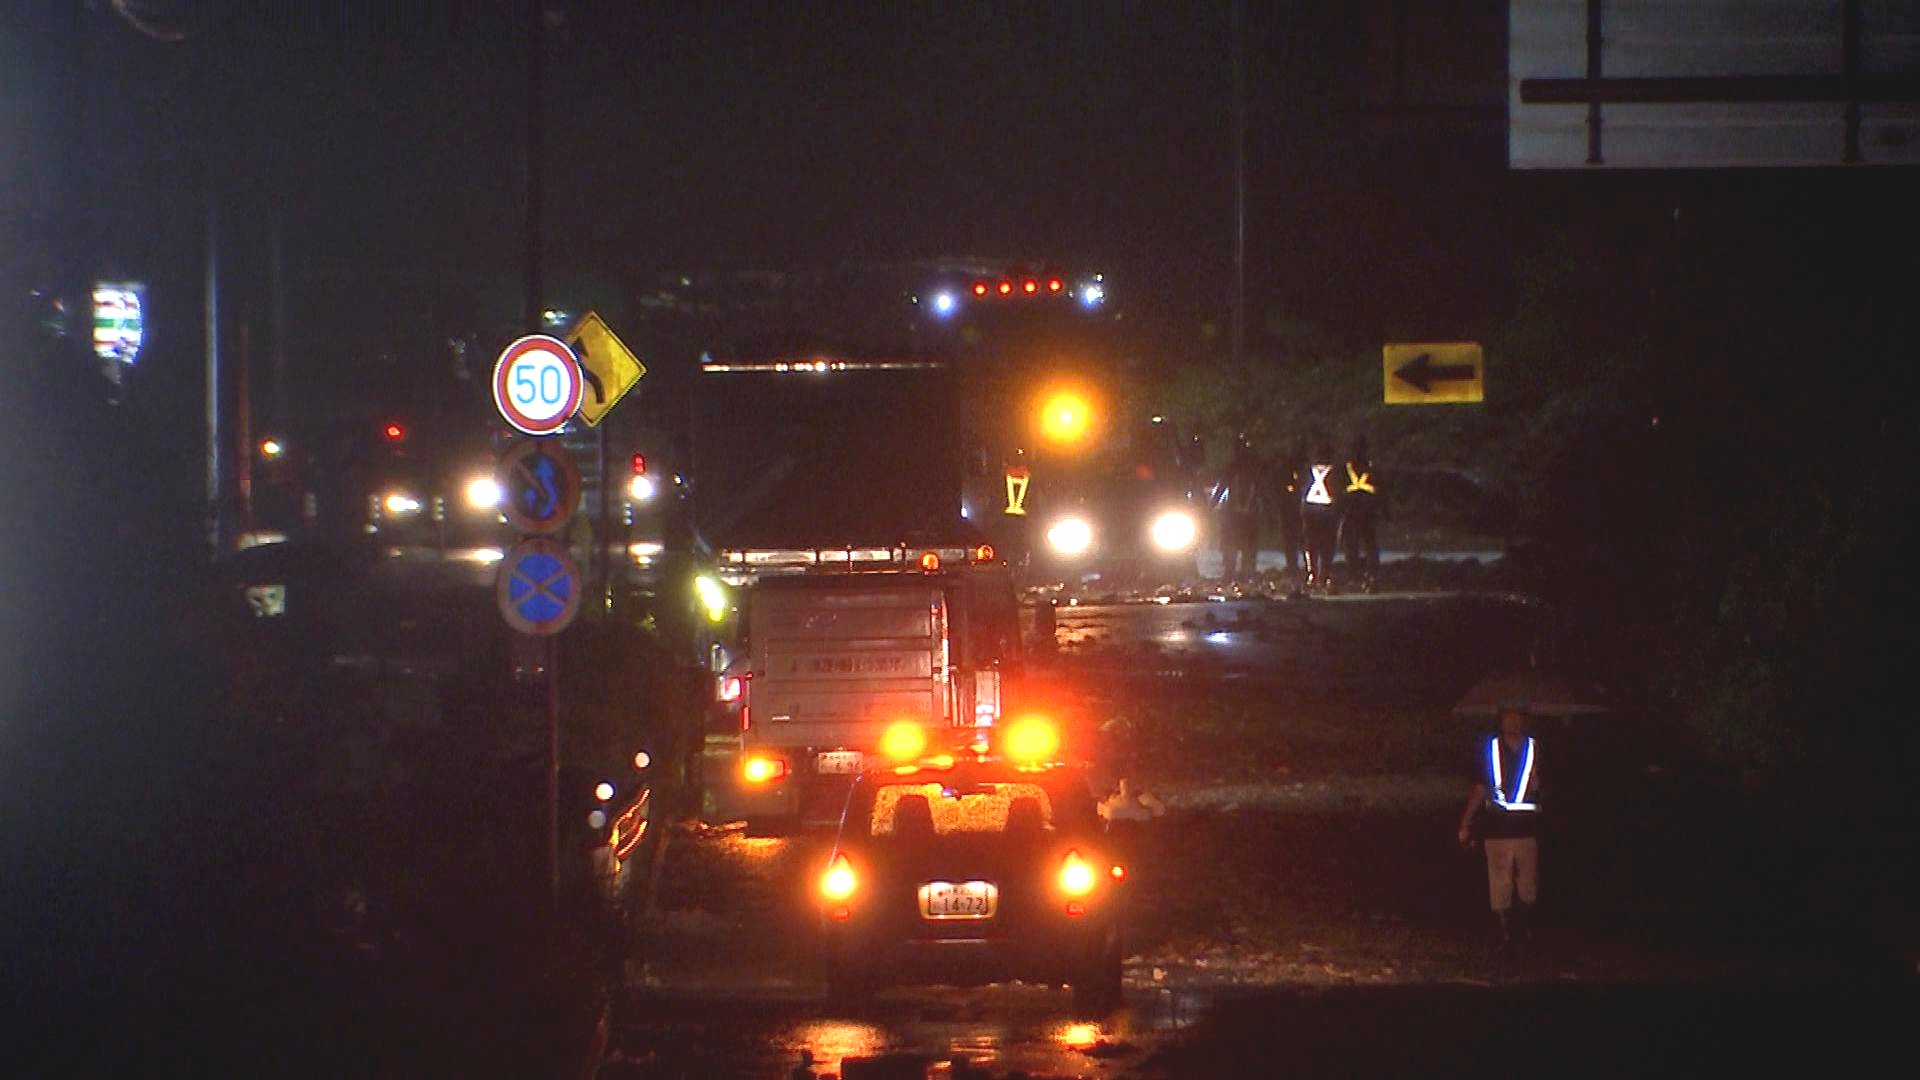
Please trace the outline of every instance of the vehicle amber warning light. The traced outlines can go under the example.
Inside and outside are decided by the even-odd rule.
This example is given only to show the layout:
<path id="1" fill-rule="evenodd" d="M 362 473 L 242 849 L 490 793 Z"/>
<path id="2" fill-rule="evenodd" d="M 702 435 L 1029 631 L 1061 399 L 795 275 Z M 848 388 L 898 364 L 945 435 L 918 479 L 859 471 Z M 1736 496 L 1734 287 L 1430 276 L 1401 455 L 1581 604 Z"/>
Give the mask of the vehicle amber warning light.
<path id="1" fill-rule="evenodd" d="M 765 783 L 784 776 L 787 771 L 787 764 L 782 758 L 755 756 L 747 759 L 743 767 L 744 778 L 751 783 Z"/>
<path id="2" fill-rule="evenodd" d="M 1003 750 L 1006 756 L 1020 762 L 1031 764 L 1051 760 L 1059 750 L 1060 742 L 1058 733 L 1051 722 L 1043 718 L 1030 716 L 1018 720 L 1008 728 L 1005 736 Z"/>
<path id="3" fill-rule="evenodd" d="M 923 570 L 930 573 L 939 571 L 941 567 L 941 561 L 939 555 L 934 552 L 925 552 L 920 557 L 920 565 Z"/>
<path id="4" fill-rule="evenodd" d="M 881 751 L 886 757 L 896 762 L 907 762 L 918 758 L 927 746 L 926 732 L 915 722 L 902 720 L 890 725 L 881 736 Z"/>

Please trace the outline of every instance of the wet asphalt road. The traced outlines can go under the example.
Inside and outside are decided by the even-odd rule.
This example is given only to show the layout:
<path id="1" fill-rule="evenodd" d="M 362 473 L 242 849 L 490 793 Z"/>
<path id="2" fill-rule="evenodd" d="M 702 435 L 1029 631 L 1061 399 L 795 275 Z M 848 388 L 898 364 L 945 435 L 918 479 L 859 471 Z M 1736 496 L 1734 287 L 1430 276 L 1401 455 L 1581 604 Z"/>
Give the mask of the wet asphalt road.
<path id="1" fill-rule="evenodd" d="M 760 840 L 720 827 L 675 838 L 663 883 L 664 916 L 634 945 L 601 1077 L 787 1077 L 804 1064 L 814 1076 L 1397 1076 L 1672 1075 L 1797 1063 L 1827 1074 L 1894 1044 L 1916 999 L 1913 981 L 1791 963 L 1761 969 L 1744 961 L 1753 940 L 1714 933 L 1711 906 L 1654 925 L 1637 905 L 1669 872 L 1654 864 L 1556 866 L 1562 919 L 1523 958 L 1503 958 L 1488 947 L 1483 877 L 1474 858 L 1446 848 L 1461 789 L 1458 778 L 1382 776 L 1282 784 L 1199 784 L 1167 792 L 1171 813 L 1130 838 L 1135 900 L 1126 943 L 1126 1008 L 1099 1024 L 1075 1022 L 1064 990 L 1024 985 L 890 990 L 860 1015 L 838 1015 L 825 1003 L 806 890 L 824 857 L 824 839 Z M 1356 710 L 1445 709 L 1483 672 L 1525 659 L 1543 612 L 1524 598 L 1486 595 L 1392 594 L 1305 600 L 1062 607 L 1057 618 L 1060 670 L 1177 696 L 1227 684 L 1274 703 L 1337 699 Z M 1790 921 L 1756 932 L 1772 939 L 1792 934 Z M 1569 837 L 1598 851 L 1605 839 Z"/>
<path id="2" fill-rule="evenodd" d="M 1075 1022 L 1064 991 L 1045 987 L 905 988 L 889 991 L 863 1016 L 835 1016 L 826 1006 L 805 888 L 825 856 L 824 838 L 750 839 L 735 830 L 716 829 L 675 839 L 663 879 L 664 919 L 635 949 L 602 1076 L 784 1076 L 809 1052 L 818 1075 L 833 1075 L 844 1057 L 882 1058 L 895 1075 L 950 1075 L 956 1056 L 995 1076 L 1017 1071 L 1036 1076 L 1111 1075 L 1135 1067 L 1206 1012 L 1214 991 L 1203 967 L 1181 962 L 1165 912 L 1209 909 L 1218 899 L 1192 895 L 1172 882 L 1186 871 L 1144 875 L 1136 902 L 1151 909 L 1129 943 L 1127 1008 L 1101 1024 Z M 1520 647 L 1534 614 L 1516 598 L 1433 594 L 1355 596 L 1313 601 L 1246 601 L 1061 607 L 1056 621 L 1061 668 L 1087 678 L 1197 678 L 1260 683 L 1280 701 L 1295 693 L 1345 695 L 1370 704 L 1450 700 L 1461 688 L 1426 675 L 1458 650 L 1484 655 Z M 1377 659 L 1383 645 L 1422 650 L 1422 665 L 1383 679 Z M 1233 857 L 1216 842 L 1187 849 L 1205 859 Z M 1210 814 L 1215 831 L 1233 827 Z"/>

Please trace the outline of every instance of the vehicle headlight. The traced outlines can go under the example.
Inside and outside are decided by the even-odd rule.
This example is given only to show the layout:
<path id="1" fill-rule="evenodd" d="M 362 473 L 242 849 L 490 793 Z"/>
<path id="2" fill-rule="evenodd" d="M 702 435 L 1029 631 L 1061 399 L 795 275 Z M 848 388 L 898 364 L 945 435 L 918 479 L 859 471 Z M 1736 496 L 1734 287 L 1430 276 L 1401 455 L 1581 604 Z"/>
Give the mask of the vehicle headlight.
<path id="1" fill-rule="evenodd" d="M 391 493 L 386 496 L 382 503 L 387 514 L 398 515 L 416 513 L 421 509 L 421 503 L 416 499 L 402 493 Z"/>
<path id="2" fill-rule="evenodd" d="M 1050 547 L 1058 554 L 1070 557 L 1082 555 L 1089 550 L 1093 542 L 1093 528 L 1085 519 L 1077 517 L 1067 517 L 1054 522 L 1047 530 L 1046 539 Z"/>
<path id="3" fill-rule="evenodd" d="M 470 508 L 478 510 L 492 509 L 498 507 L 503 497 L 503 492 L 499 484 L 490 476 L 478 476 L 470 479 L 465 488 L 465 496 L 467 504 Z"/>
<path id="4" fill-rule="evenodd" d="M 632 477 L 629 484 L 629 493 L 633 502 L 646 502 L 654 498 L 657 493 L 657 483 L 651 476 L 643 475 L 637 475 Z"/>
<path id="5" fill-rule="evenodd" d="M 1149 534 L 1151 541 L 1156 548 L 1165 553 L 1178 554 L 1191 550 L 1198 538 L 1199 528 L 1194 516 L 1188 511 L 1175 509 L 1166 511 L 1154 518 L 1150 525 Z"/>

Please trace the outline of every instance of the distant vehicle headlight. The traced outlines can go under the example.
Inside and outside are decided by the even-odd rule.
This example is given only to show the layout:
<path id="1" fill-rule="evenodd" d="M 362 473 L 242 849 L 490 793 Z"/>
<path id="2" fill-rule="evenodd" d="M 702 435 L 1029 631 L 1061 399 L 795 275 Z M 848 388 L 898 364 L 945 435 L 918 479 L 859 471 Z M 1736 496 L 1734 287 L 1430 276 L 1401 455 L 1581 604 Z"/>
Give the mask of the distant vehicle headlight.
<path id="1" fill-rule="evenodd" d="M 386 496 L 383 502 L 383 506 L 388 514 L 397 515 L 416 513 L 422 508 L 420 502 L 410 496 L 400 493 L 393 493 Z"/>
<path id="2" fill-rule="evenodd" d="M 651 476 L 643 475 L 636 475 L 630 480 L 629 491 L 632 500 L 638 502 L 645 502 L 654 498 L 657 492 L 657 483 Z"/>
<path id="3" fill-rule="evenodd" d="M 1093 529 L 1086 520 L 1076 517 L 1067 517 L 1057 521 L 1048 528 L 1046 535 L 1047 543 L 1058 554 L 1069 557 L 1082 555 L 1089 550 L 1093 542 Z"/>
<path id="4" fill-rule="evenodd" d="M 1165 554 L 1180 554 L 1191 550 L 1197 541 L 1199 533 L 1198 524 L 1193 515 L 1187 511 L 1175 509 L 1161 513 L 1150 523 L 1149 536 L 1154 546 Z"/>
<path id="5" fill-rule="evenodd" d="M 503 492 L 499 484 L 490 476 L 483 476 L 471 478 L 465 488 L 465 498 L 469 507 L 477 510 L 492 509 L 498 507 L 503 497 Z"/>

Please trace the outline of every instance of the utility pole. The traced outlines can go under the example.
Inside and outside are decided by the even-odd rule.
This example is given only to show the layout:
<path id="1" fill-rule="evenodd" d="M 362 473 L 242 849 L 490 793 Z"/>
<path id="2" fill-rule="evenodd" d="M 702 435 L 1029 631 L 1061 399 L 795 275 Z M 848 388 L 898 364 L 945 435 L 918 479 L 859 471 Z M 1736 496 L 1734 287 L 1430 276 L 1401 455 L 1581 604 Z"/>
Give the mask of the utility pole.
<path id="1" fill-rule="evenodd" d="M 206 496 L 208 512 L 208 538 L 215 558 L 224 552 L 222 503 L 224 489 L 221 466 L 221 380 L 219 336 L 218 265 L 218 198 L 209 188 L 207 208 L 205 251 L 205 410 L 207 429 L 206 454 Z"/>
<path id="2" fill-rule="evenodd" d="M 1246 217 L 1245 140 L 1246 81 L 1244 47 L 1245 27 L 1244 0 L 1234 0 L 1232 8 L 1233 126 L 1235 154 L 1235 202 L 1234 281 L 1231 333 L 1231 361 L 1237 373 L 1242 364 L 1245 333 L 1245 228 Z"/>
<path id="3" fill-rule="evenodd" d="M 527 76 L 525 90 L 525 273 L 524 320 L 527 333 L 544 331 L 544 308 L 542 266 L 542 137 L 541 122 L 544 74 L 544 0 L 525 0 Z M 548 796 L 547 833 L 549 885 L 554 912 L 559 913 L 562 895 L 559 805 L 560 738 L 559 733 L 560 693 L 558 668 L 560 653 L 557 633 L 545 637 L 545 700 L 548 735 Z"/>
<path id="4" fill-rule="evenodd" d="M 525 244 L 525 301 L 524 321 L 527 333 L 540 333 L 543 329 L 542 231 L 542 142 L 541 119 L 544 73 L 544 0 L 526 0 L 527 78 L 525 90 L 525 186 L 524 190 Z"/>
<path id="5" fill-rule="evenodd" d="M 253 493 L 253 466 L 249 316 L 244 302 L 241 306 L 236 340 L 235 389 L 235 478 L 239 503 L 239 516 L 236 535 L 242 537 L 255 528 Z"/>
<path id="6" fill-rule="evenodd" d="M 286 348 L 285 274 L 284 259 L 284 212 L 276 193 L 276 203 L 273 211 L 270 256 L 270 311 L 272 342 L 271 347 L 272 388 L 270 421 L 275 427 L 269 430 L 283 438 L 287 437 L 290 420 L 290 381 Z"/>

